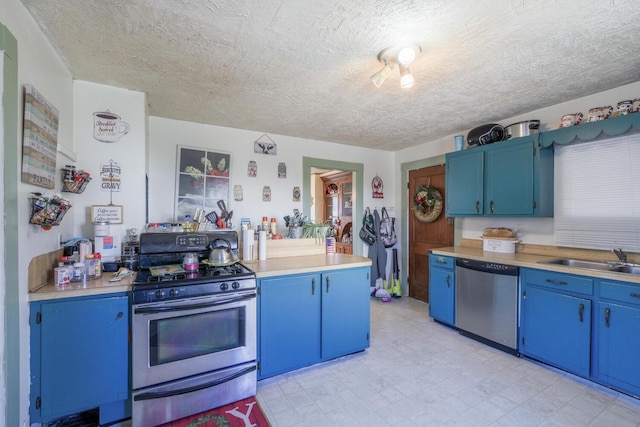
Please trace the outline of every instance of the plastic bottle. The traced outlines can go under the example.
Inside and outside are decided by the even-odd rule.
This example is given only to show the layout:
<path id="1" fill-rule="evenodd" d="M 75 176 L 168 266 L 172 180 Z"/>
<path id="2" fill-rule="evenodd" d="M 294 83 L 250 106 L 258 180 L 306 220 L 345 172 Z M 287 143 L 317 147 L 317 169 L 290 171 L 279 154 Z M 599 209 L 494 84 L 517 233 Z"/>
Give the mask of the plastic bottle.
<path id="1" fill-rule="evenodd" d="M 276 227 L 277 223 L 276 222 L 276 218 L 271 218 L 270 223 L 270 227 L 271 235 L 273 235 L 277 234 L 276 231 Z"/>
<path id="2" fill-rule="evenodd" d="M 102 268 L 101 255 L 100 253 L 96 253 L 94 254 L 95 268 L 96 278 L 100 278 L 102 275 Z"/>
<path id="3" fill-rule="evenodd" d="M 87 254 L 85 257 L 85 268 L 87 279 L 87 280 L 91 280 L 96 278 L 96 272 L 94 256 L 93 254 Z"/>
<path id="4" fill-rule="evenodd" d="M 84 281 L 85 279 L 85 266 L 84 262 L 75 262 L 73 265 L 73 272 L 72 281 Z"/>
<path id="5" fill-rule="evenodd" d="M 195 223 L 191 220 L 191 216 L 189 215 L 185 215 L 185 219 L 182 225 L 182 228 L 184 232 L 194 232 L 195 230 Z"/>
<path id="6" fill-rule="evenodd" d="M 261 230 L 266 231 L 267 231 L 268 227 L 268 218 L 265 216 L 263 216 L 262 219 L 262 226 Z"/>

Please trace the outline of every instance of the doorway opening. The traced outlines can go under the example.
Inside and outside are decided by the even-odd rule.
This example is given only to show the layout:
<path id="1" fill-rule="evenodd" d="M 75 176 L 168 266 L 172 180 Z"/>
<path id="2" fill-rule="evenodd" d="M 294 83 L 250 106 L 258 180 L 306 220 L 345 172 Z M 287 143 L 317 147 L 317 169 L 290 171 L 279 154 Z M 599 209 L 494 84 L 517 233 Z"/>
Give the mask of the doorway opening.
<path id="1" fill-rule="evenodd" d="M 359 230 L 361 220 L 360 213 L 363 212 L 363 171 L 364 167 L 362 163 L 355 163 L 322 159 L 303 157 L 303 213 L 316 221 L 322 222 L 325 218 L 327 206 L 324 203 L 324 189 L 319 191 L 317 190 L 318 181 L 322 182 L 319 171 L 330 172 L 335 174 L 340 173 L 345 177 L 351 176 L 351 194 L 350 207 L 351 205 L 350 235 L 354 236 L 354 230 Z M 363 255 L 363 246 L 361 240 L 352 237 L 352 254 Z M 317 203 L 319 198 L 323 199 L 321 204 Z M 344 207 L 345 198 L 340 205 Z M 322 209 L 319 214 L 318 209 Z M 344 227 L 341 232 L 344 233 Z M 338 198 L 337 202 L 341 202 Z"/>

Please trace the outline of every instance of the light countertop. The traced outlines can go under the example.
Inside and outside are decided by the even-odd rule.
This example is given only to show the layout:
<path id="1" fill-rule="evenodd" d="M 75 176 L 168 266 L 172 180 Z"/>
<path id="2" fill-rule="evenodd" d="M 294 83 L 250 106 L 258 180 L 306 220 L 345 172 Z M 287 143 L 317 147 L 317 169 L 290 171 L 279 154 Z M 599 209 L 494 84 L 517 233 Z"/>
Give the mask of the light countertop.
<path id="1" fill-rule="evenodd" d="M 485 251 L 480 248 L 462 246 L 452 247 L 435 248 L 430 251 L 435 254 L 476 260 L 487 261 L 511 265 L 572 274 L 594 277 L 604 279 L 616 280 L 640 284 L 640 275 L 612 272 L 602 270 L 583 268 L 574 268 L 560 265 L 544 264 L 538 262 L 558 258 L 558 256 L 547 256 L 519 253 L 509 254 Z"/>
<path id="2" fill-rule="evenodd" d="M 319 272 L 340 269 L 362 267 L 367 267 L 371 265 L 371 260 L 365 257 L 343 254 L 337 254 L 327 255 L 317 255 L 297 256 L 269 259 L 262 261 L 240 261 L 254 271 L 257 278 L 312 272 Z M 102 278 L 84 282 L 73 282 L 69 285 L 59 286 L 49 283 L 35 291 L 29 293 L 29 301 L 36 301 L 83 296 L 100 295 L 130 291 L 134 275 L 117 282 L 109 281 L 116 273 L 104 273 Z"/>

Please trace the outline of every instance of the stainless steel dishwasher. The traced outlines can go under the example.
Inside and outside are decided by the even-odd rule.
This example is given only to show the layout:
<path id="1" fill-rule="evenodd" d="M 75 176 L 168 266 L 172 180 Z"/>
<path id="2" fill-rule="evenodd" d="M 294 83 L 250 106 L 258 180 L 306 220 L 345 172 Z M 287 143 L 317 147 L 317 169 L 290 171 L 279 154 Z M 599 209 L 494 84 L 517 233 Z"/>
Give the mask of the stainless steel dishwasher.
<path id="1" fill-rule="evenodd" d="M 518 267 L 482 261 L 457 258 L 456 262 L 455 315 L 455 325 L 462 333 L 508 352 L 517 353 L 518 313 Z"/>

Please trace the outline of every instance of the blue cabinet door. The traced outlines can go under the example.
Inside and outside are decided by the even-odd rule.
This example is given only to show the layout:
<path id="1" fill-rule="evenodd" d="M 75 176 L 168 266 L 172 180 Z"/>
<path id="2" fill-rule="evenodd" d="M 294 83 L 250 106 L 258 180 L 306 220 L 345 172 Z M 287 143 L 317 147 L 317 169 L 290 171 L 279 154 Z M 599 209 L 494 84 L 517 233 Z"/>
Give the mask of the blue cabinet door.
<path id="1" fill-rule="evenodd" d="M 640 397 L 640 370 L 638 364 L 640 360 L 640 342 L 638 335 L 640 328 L 640 308 L 608 303 L 599 303 L 598 324 L 599 379 L 605 383 Z"/>
<path id="2" fill-rule="evenodd" d="M 512 216 L 523 215 L 534 215 L 534 150 L 533 141 L 528 140 L 510 144 L 494 150 L 487 150 L 485 154 L 485 213 L 489 215 L 508 215 Z"/>
<path id="3" fill-rule="evenodd" d="M 338 270 L 322 274 L 322 359 L 326 360 L 363 350 L 369 347 L 370 319 L 370 293 L 369 268 Z"/>
<path id="4" fill-rule="evenodd" d="M 469 216 L 482 215 L 484 211 L 483 202 L 484 181 L 483 174 L 484 153 L 479 150 L 477 151 L 469 150 L 460 152 L 450 153 L 446 155 L 446 190 L 445 211 L 447 216 Z"/>
<path id="5" fill-rule="evenodd" d="M 127 296 L 103 298 L 77 299 L 39 303 L 32 305 L 32 343 L 36 343 L 36 351 L 32 348 L 32 382 L 31 421 L 44 421 L 76 413 L 103 405 L 128 399 L 130 390 L 128 364 L 129 305 Z"/>
<path id="6" fill-rule="evenodd" d="M 321 303 L 321 278 L 319 274 L 303 274 L 264 279 L 260 279 L 259 348 L 259 359 L 260 365 L 259 378 L 264 378 L 319 362 L 321 357 L 320 317 Z"/>
<path id="7" fill-rule="evenodd" d="M 435 319 L 450 325 L 453 325 L 455 321 L 455 315 L 454 311 L 455 297 L 454 291 L 455 287 L 454 276 L 454 271 L 452 270 L 430 267 L 429 289 L 429 315 Z"/>
<path id="8" fill-rule="evenodd" d="M 523 354 L 585 377 L 590 376 L 591 314 L 591 300 L 525 285 L 523 289 L 521 304 L 521 341 L 520 350 Z"/>

